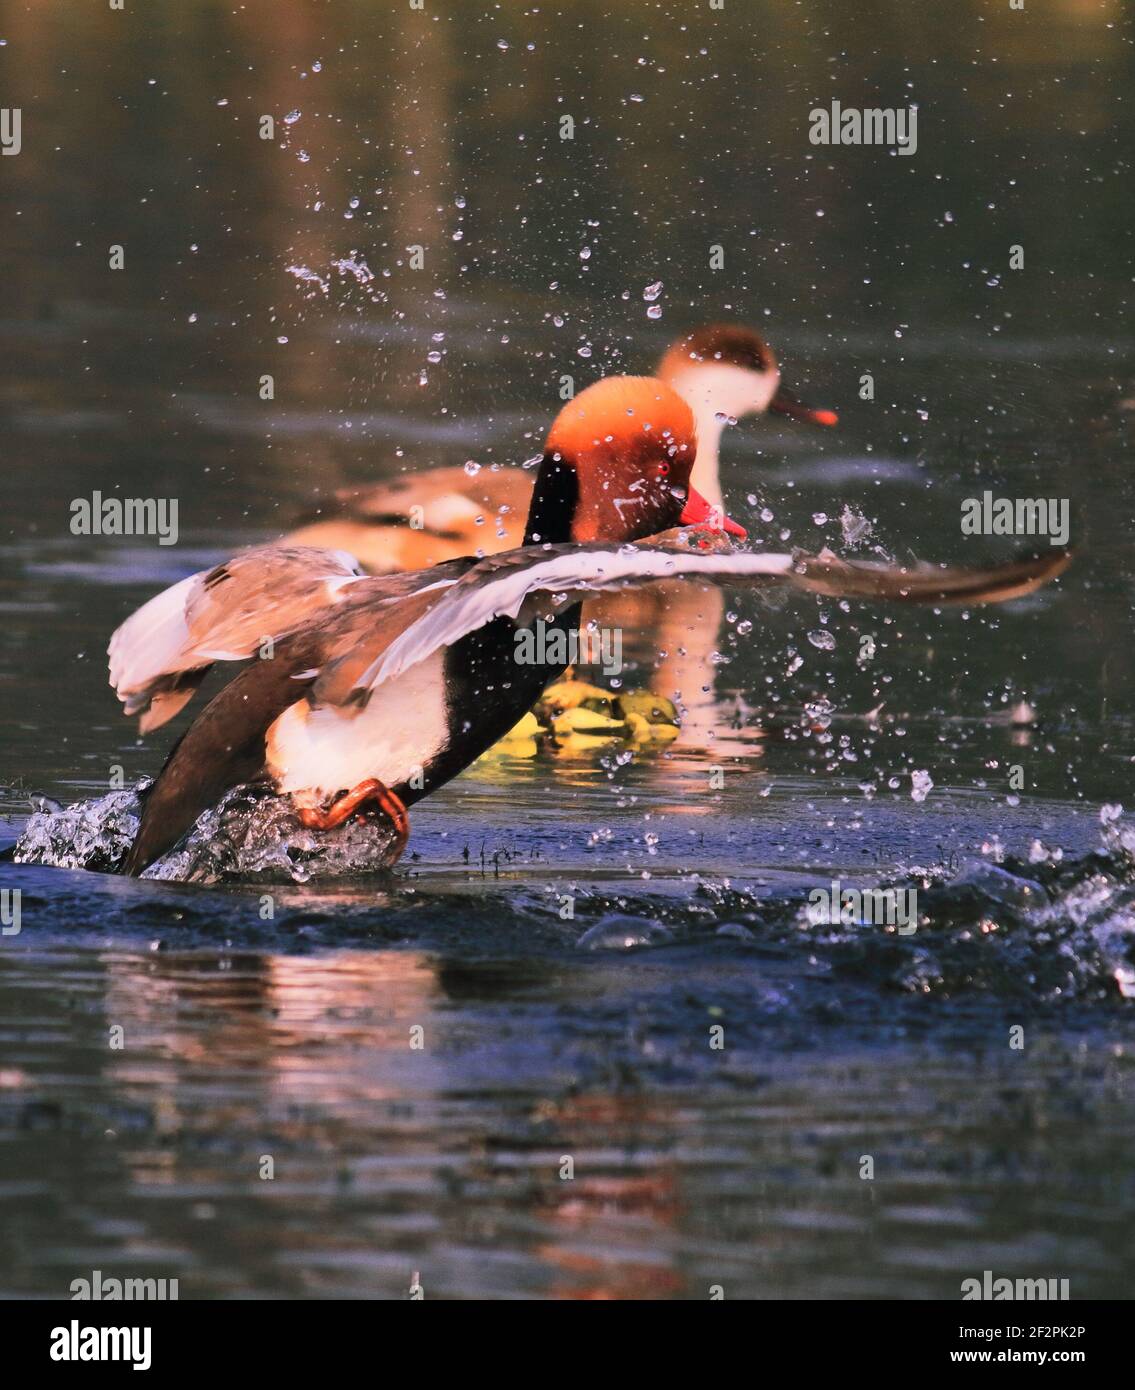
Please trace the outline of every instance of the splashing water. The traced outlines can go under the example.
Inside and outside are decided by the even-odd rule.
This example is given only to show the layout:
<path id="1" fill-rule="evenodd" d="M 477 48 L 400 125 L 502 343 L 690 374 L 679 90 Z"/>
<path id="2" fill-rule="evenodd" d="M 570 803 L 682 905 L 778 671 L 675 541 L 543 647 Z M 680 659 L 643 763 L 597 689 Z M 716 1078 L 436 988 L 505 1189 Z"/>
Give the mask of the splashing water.
<path id="1" fill-rule="evenodd" d="M 312 879 L 354 876 L 384 870 L 393 862 L 395 835 L 385 818 L 353 817 L 331 831 L 311 831 L 298 823 L 291 798 L 274 795 L 263 788 L 243 786 L 230 790 L 216 807 L 204 813 L 177 846 L 145 870 L 143 878 L 206 884 L 253 879 L 302 883 Z M 150 783 L 145 781 L 134 787 L 55 811 L 33 813 L 14 849 L 14 862 L 110 872 L 118 871 L 137 832 L 143 797 Z"/>
<path id="2" fill-rule="evenodd" d="M 352 255 L 332 260 L 332 266 L 344 276 L 352 276 L 360 285 L 367 285 L 375 279 L 375 275 L 366 262 L 364 258 L 352 252 Z"/>
<path id="3" fill-rule="evenodd" d="M 329 293 L 329 282 L 311 268 L 303 265 L 290 265 L 286 267 L 286 271 L 300 281 L 325 295 Z"/>
<path id="4" fill-rule="evenodd" d="M 849 547 L 855 547 L 861 545 L 873 534 L 873 524 L 860 511 L 849 504 L 845 504 L 839 518 L 844 543 Z"/>

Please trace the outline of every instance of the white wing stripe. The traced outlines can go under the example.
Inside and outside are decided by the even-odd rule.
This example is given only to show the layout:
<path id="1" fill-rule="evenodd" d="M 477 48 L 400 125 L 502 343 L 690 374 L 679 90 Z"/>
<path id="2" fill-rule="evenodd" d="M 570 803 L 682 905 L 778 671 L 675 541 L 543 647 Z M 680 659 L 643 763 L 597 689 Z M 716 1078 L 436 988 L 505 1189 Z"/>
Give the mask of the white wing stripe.
<path id="1" fill-rule="evenodd" d="M 357 687 L 371 689 L 402 674 L 406 669 L 499 617 L 517 617 L 526 597 L 537 591 L 604 591 L 632 581 L 646 582 L 680 577 L 743 578 L 789 574 L 794 562 L 787 554 L 689 554 L 630 546 L 620 550 L 578 551 L 508 570 L 498 578 L 485 581 L 474 571 L 429 611 L 397 637 L 377 660 L 358 678 Z"/>

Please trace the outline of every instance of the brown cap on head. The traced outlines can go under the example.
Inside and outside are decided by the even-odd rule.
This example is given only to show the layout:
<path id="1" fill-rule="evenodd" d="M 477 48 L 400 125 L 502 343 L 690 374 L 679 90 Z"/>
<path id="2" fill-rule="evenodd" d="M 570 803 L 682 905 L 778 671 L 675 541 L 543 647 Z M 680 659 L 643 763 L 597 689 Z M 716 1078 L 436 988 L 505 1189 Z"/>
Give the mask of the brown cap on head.
<path id="1" fill-rule="evenodd" d="M 760 413 L 766 410 L 822 426 L 835 426 L 839 421 L 838 413 L 831 410 L 814 408 L 804 403 L 792 392 L 780 384 L 778 363 L 770 347 L 754 330 L 743 325 L 713 324 L 697 328 L 678 340 L 668 349 L 659 366 L 659 376 L 687 391 L 691 367 L 721 365 L 766 378 L 771 395 L 758 393 L 757 399 L 736 398 L 735 393 L 719 391 L 707 398 L 729 415 Z"/>
<path id="2" fill-rule="evenodd" d="M 666 377 L 691 363 L 718 363 L 764 374 L 776 370 L 777 362 L 771 348 L 755 331 L 743 325 L 723 324 L 712 324 L 695 329 L 672 344 L 660 363 L 660 374 Z"/>

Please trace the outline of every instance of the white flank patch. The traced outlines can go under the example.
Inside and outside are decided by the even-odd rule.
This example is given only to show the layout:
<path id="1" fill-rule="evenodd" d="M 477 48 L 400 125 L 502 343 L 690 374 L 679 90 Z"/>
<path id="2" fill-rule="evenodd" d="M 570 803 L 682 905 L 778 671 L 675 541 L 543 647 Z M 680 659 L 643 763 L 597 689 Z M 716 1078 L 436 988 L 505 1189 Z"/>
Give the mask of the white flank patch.
<path id="1" fill-rule="evenodd" d="M 354 786 L 369 778 L 377 778 L 390 787 L 409 780 L 416 770 L 423 769 L 450 738 L 445 701 L 443 654 L 437 653 L 432 660 L 420 662 L 401 678 L 390 683 L 363 708 L 325 705 L 311 706 L 304 699 L 290 706 L 270 727 L 266 736 L 267 765 L 281 792 L 311 793 L 318 800 Z"/>
<path id="2" fill-rule="evenodd" d="M 466 524 L 475 522 L 476 517 L 483 515 L 490 510 L 487 505 L 481 505 L 473 498 L 455 492 L 444 494 L 426 503 L 424 508 L 426 528 L 436 531 L 457 529 Z M 475 488 L 475 481 L 469 480 L 471 485 Z"/>
<path id="3" fill-rule="evenodd" d="M 725 582 L 790 574 L 794 562 L 790 554 L 697 554 L 629 546 L 618 549 L 591 550 L 581 549 L 503 571 L 499 578 L 484 580 L 475 568 L 425 615 L 408 627 L 360 677 L 357 686 L 372 689 L 401 675 L 416 664 L 499 617 L 517 617 L 528 595 L 543 590 L 574 601 L 581 594 L 635 586 L 663 579 L 698 577 Z"/>

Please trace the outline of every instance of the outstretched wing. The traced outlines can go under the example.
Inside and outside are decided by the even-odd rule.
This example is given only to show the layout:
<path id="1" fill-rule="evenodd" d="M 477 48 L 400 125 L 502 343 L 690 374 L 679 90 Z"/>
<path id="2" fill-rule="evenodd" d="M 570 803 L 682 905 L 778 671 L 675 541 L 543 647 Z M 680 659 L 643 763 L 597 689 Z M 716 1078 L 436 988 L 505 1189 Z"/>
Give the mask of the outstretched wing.
<path id="1" fill-rule="evenodd" d="M 562 609 L 593 594 L 678 578 L 698 579 L 730 588 L 781 584 L 825 595 L 933 603 L 982 603 L 1003 601 L 1032 591 L 1068 567 L 1070 553 L 1059 548 L 980 569 L 921 564 L 910 566 L 843 560 L 833 554 L 705 553 L 681 541 L 670 544 L 530 546 L 479 562 L 377 655 L 357 678 L 357 688 L 372 689 L 497 618 L 517 618 L 528 601 L 538 596 L 541 613 Z"/>
<path id="2" fill-rule="evenodd" d="M 110 679 L 127 715 L 139 714 L 143 734 L 161 726 L 185 706 L 213 662 L 247 659 L 268 639 L 276 640 L 295 630 L 323 608 L 334 604 L 345 587 L 359 580 L 363 572 L 347 553 L 312 548 L 263 546 L 250 549 L 211 569 L 188 577 L 148 601 L 115 631 L 108 646 Z"/>

